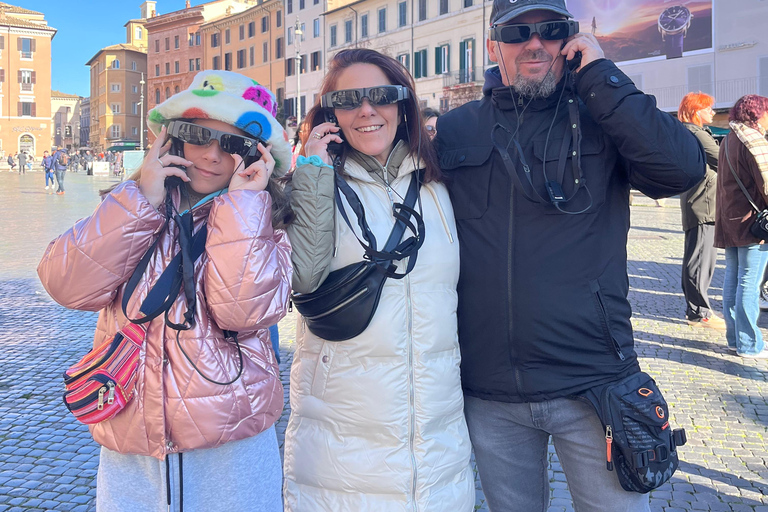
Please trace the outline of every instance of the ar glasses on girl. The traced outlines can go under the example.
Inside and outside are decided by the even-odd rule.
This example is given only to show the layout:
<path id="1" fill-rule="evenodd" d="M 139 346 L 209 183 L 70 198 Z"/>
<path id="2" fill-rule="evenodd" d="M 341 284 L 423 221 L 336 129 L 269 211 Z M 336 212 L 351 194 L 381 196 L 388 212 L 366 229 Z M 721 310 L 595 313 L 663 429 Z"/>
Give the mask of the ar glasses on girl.
<path id="1" fill-rule="evenodd" d="M 372 106 L 381 106 L 393 104 L 408 98 L 409 94 L 408 89 L 400 85 L 386 85 L 366 88 L 349 89 L 329 92 L 321 97 L 321 106 L 325 108 L 330 108 L 346 110 L 352 110 L 361 106 L 363 99 L 367 98 Z"/>
<path id="2" fill-rule="evenodd" d="M 260 140 L 231 133 L 223 132 L 189 122 L 176 120 L 169 123 L 168 132 L 170 136 L 178 139 L 183 142 L 199 146 L 206 146 L 217 140 L 222 150 L 230 154 L 236 154 L 244 158 L 252 154 L 256 149 Z"/>

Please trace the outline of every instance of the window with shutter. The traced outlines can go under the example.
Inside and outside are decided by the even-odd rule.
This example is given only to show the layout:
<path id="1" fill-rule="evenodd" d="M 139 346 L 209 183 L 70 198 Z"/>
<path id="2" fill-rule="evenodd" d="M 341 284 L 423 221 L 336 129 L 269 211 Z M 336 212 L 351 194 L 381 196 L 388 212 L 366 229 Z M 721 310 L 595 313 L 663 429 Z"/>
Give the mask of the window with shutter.
<path id="1" fill-rule="evenodd" d="M 0 69 L 0 83 L 5 82 L 5 71 L 4 69 Z"/>
<path id="2" fill-rule="evenodd" d="M 22 102 L 18 102 L 17 105 L 18 108 L 16 109 L 18 110 L 17 115 L 19 117 L 21 117 L 23 113 L 23 106 Z"/>
<path id="3" fill-rule="evenodd" d="M 36 117 L 36 103 L 31 103 L 30 106 L 31 111 L 30 114 L 32 117 Z"/>
<path id="4" fill-rule="evenodd" d="M 36 71 L 32 71 L 31 74 L 31 82 L 32 84 L 36 84 Z"/>
<path id="5" fill-rule="evenodd" d="M 0 50 L 3 50 L 4 48 L 4 36 L 0 36 Z"/>

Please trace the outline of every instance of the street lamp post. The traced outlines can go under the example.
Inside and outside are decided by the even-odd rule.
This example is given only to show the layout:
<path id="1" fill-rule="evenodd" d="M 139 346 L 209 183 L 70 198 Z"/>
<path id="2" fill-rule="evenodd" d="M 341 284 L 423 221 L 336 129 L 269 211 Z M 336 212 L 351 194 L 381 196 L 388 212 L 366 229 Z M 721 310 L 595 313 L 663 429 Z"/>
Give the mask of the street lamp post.
<path id="1" fill-rule="evenodd" d="M 144 72 L 141 73 L 140 88 L 140 148 L 143 152 L 144 146 L 144 87 L 145 83 L 144 78 Z"/>
<path id="2" fill-rule="evenodd" d="M 296 130 L 299 131 L 301 122 L 301 105 L 300 101 L 301 97 L 301 83 L 300 79 L 301 69 L 301 57 L 300 53 L 301 43 L 301 37 L 303 34 L 298 16 L 297 16 L 295 24 L 295 37 L 296 59 L 297 92 L 296 103 L 297 107 L 296 109 L 297 113 L 296 118 Z"/>

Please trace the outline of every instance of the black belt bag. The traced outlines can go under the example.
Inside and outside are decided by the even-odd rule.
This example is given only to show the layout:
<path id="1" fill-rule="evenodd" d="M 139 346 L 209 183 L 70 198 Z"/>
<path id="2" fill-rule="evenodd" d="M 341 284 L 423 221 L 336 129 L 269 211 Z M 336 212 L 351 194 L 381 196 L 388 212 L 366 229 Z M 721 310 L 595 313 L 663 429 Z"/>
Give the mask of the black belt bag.
<path id="1" fill-rule="evenodd" d="M 768 209 L 760 210 L 752 199 L 743 183 L 736 173 L 730 159 L 728 145 L 728 140 L 727 138 L 722 142 L 725 146 L 725 154 L 731 171 L 738 185 L 757 215 L 756 219 L 750 227 L 749 229 L 751 234 L 755 237 L 764 241 L 768 241 Z"/>
<path id="2" fill-rule="evenodd" d="M 376 241 L 365 220 L 365 213 L 359 198 L 344 180 L 336 164 L 335 185 L 336 207 L 352 230 L 340 193 L 344 195 L 356 216 L 365 242 L 357 238 L 365 252 L 363 261 L 352 264 L 330 273 L 318 289 L 312 293 L 292 295 L 292 302 L 303 317 L 308 329 L 317 336 L 328 341 L 344 341 L 359 335 L 369 326 L 377 307 L 386 278 L 401 279 L 411 271 L 416 263 L 417 253 L 424 241 L 424 224 L 421 215 L 414 210 L 420 189 L 420 179 L 417 172 L 412 173 L 410 185 L 404 203 L 394 203 L 393 212 L 396 222 L 383 250 L 376 251 Z M 397 274 L 395 262 L 409 257 L 405 272 Z M 406 226 L 412 232 L 412 236 L 401 242 Z"/>
<path id="3" fill-rule="evenodd" d="M 668 406 L 654 380 L 645 372 L 638 372 L 620 380 L 588 390 L 582 395 L 592 403 L 605 429 L 606 447 L 606 466 L 609 471 L 615 470 L 623 490 L 645 493 L 657 488 L 669 480 L 679 466 L 679 460 L 676 448 L 688 442 L 684 429 L 673 430 L 668 420 L 669 412 Z"/>

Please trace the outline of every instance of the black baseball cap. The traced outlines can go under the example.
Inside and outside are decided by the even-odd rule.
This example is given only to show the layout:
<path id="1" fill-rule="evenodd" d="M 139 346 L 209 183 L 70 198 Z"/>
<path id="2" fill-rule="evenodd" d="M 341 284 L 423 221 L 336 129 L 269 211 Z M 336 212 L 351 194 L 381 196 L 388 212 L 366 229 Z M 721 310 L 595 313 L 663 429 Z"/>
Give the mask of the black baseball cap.
<path id="1" fill-rule="evenodd" d="M 568 18 L 573 18 L 573 16 L 567 9 L 565 0 L 494 0 L 490 16 L 490 26 L 503 24 L 525 13 L 536 10 L 547 10 L 567 17 Z"/>

